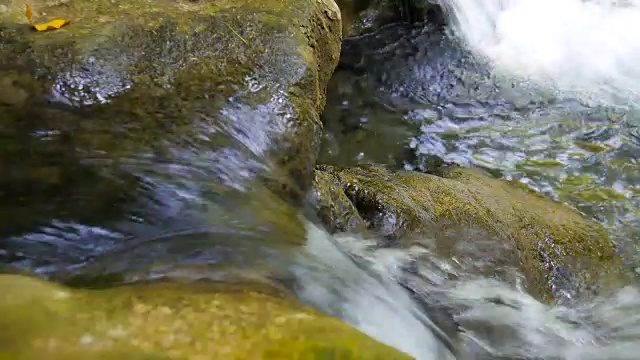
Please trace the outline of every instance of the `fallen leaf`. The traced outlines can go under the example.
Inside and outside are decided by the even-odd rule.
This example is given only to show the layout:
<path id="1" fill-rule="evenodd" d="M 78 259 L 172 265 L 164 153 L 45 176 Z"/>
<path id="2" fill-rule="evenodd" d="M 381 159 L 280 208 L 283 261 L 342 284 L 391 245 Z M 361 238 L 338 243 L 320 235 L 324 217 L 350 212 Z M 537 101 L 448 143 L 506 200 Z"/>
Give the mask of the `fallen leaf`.
<path id="1" fill-rule="evenodd" d="M 32 11 L 30 6 L 26 4 L 25 14 L 30 23 L 37 31 L 41 31 L 52 30 L 58 29 L 70 23 L 72 21 L 69 19 L 58 19 L 52 20 L 46 23 L 37 24 L 33 24 L 32 17 Z"/>
<path id="2" fill-rule="evenodd" d="M 26 9 L 25 14 L 30 23 L 32 23 L 32 13 L 31 9 L 29 5 L 26 5 Z"/>
<path id="3" fill-rule="evenodd" d="M 33 26 L 37 31 L 41 31 L 52 30 L 58 29 L 70 23 L 72 21 L 68 19 L 56 19 L 42 24 L 32 24 Z"/>

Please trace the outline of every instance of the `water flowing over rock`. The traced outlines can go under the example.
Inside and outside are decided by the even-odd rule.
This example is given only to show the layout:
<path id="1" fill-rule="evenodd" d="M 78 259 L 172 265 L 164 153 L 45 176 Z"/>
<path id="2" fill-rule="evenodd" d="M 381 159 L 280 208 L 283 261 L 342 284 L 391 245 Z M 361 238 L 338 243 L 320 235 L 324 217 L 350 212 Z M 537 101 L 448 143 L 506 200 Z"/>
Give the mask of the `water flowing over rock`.
<path id="1" fill-rule="evenodd" d="M 49 274 L 93 261 L 110 252 L 137 256 L 135 263 L 149 263 L 152 251 L 143 243 L 173 234 L 207 233 L 229 238 L 240 233 L 262 239 L 270 237 L 287 242 L 303 242 L 304 232 L 293 207 L 299 204 L 310 183 L 321 132 L 319 114 L 325 103 L 325 87 L 338 60 L 340 47 L 340 12 L 332 0 L 243 1 L 31 1 L 36 23 L 53 18 L 70 18 L 72 23 L 56 31 L 35 32 L 26 21 L 23 2 L 11 0 L 0 15 L 0 138 L 1 200 L 0 260 Z M 174 247 L 168 252 L 175 255 L 191 251 L 187 245 L 182 251 Z"/>
<path id="2" fill-rule="evenodd" d="M 211 0 L 199 1 L 30 1 L 36 23 L 52 18 L 72 19 L 70 24 L 56 31 L 35 32 L 27 22 L 23 2 L 10 0 L 0 13 L 0 168 L 4 174 L 0 181 L 0 271 L 37 274 L 94 290 L 73 289 L 21 275 L 0 275 L 0 326 L 11 331 L 0 333 L 0 353 L 13 359 L 99 359 L 326 358 L 404 359 L 408 356 L 379 343 L 338 320 L 303 306 L 270 278 L 304 240 L 307 234 L 297 211 L 310 185 L 322 127 L 319 117 L 325 102 L 325 88 L 339 58 L 341 19 L 338 7 L 330 0 L 240 1 Z"/>
<path id="3" fill-rule="evenodd" d="M 353 231 L 371 230 L 387 239 L 381 246 L 402 246 L 415 238 L 431 236 L 453 250 L 482 237 L 477 232 L 505 243 L 508 247 L 503 253 L 468 253 L 464 256 L 486 256 L 489 266 L 481 270 L 493 275 L 497 267 L 515 266 L 525 274 L 529 291 L 540 298 L 548 300 L 566 294 L 572 297 L 595 291 L 600 277 L 619 273 L 621 263 L 613 243 L 600 225 L 585 219 L 577 212 L 565 205 L 548 200 L 534 192 L 504 181 L 494 179 L 478 170 L 458 168 L 443 170 L 441 176 L 409 171 L 392 172 L 380 166 L 364 165 L 359 167 L 343 168 L 322 165 L 317 168 L 312 199 L 322 220 L 334 231 Z"/>

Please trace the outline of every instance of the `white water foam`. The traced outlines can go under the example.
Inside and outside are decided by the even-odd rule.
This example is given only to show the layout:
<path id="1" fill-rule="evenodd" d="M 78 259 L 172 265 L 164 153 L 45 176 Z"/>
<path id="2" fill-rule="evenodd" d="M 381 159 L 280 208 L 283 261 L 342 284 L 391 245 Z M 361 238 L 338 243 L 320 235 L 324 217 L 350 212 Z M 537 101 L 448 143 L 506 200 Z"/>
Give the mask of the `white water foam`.
<path id="1" fill-rule="evenodd" d="M 414 259 L 423 258 L 417 274 L 426 280 L 419 288 L 447 303 L 457 310 L 454 316 L 464 330 L 460 339 L 454 341 L 454 346 L 459 352 L 457 359 L 519 359 L 524 358 L 569 360 L 636 359 L 640 349 L 640 291 L 632 287 L 624 288 L 609 297 L 597 298 L 590 302 L 569 307 L 543 304 L 528 294 L 519 286 L 466 272 L 456 260 L 441 257 L 430 239 L 421 240 L 421 246 L 399 249 L 381 249 L 374 246 L 375 240 L 347 234 L 330 235 L 323 229 L 308 223 L 308 241 L 298 260 L 299 265 L 293 270 L 299 283 L 297 291 L 302 300 L 324 311 L 337 316 L 378 340 L 406 352 L 418 360 L 455 359 L 433 333 L 433 323 L 425 324 L 426 317 L 395 281 L 402 277 L 403 265 Z M 451 278 L 439 276 L 444 272 L 457 275 Z M 358 259 L 358 265 L 352 258 Z"/>
<path id="2" fill-rule="evenodd" d="M 628 107 L 640 105 L 640 0 L 439 0 L 447 9 L 454 29 L 474 51 L 492 61 L 499 72 L 533 81 L 582 100 L 602 104 Z"/>
<path id="3" fill-rule="evenodd" d="M 334 239 L 323 229 L 308 222 L 308 240 L 306 248 L 299 261 L 300 265 L 293 270 L 299 282 L 297 293 L 304 301 L 323 311 L 338 316 L 370 336 L 386 344 L 394 347 L 420 360 L 452 359 L 450 353 L 438 342 L 431 331 L 438 330 L 409 297 L 406 292 L 381 269 L 379 276 L 358 266 L 348 255 L 337 247 Z M 352 250 L 357 253 L 357 248 L 364 240 L 345 235 L 340 243 L 353 245 Z M 382 267 L 393 266 L 393 256 L 385 259 L 379 258 L 375 264 Z"/>

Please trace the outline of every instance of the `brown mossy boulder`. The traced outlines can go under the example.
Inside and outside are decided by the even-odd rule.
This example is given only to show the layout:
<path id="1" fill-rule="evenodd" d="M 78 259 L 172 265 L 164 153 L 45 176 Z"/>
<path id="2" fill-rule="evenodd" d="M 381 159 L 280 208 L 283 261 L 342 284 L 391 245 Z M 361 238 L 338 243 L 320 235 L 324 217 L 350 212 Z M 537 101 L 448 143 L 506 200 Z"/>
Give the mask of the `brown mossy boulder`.
<path id="1" fill-rule="evenodd" d="M 163 359 L 347 359 L 410 359 L 409 356 L 376 341 L 338 320 L 299 304 L 295 300 L 271 290 L 249 285 L 216 285 L 209 283 L 164 283 L 132 285 L 105 290 L 84 290 L 72 289 L 20 275 L 0 275 L 0 326 L 4 329 L 0 334 L 0 359 L 23 360 L 63 360 L 122 359 L 140 360 Z"/>
<path id="2" fill-rule="evenodd" d="M 131 239 L 204 227 L 227 230 L 229 226 L 277 232 L 289 241 L 304 241 L 304 230 L 294 214 L 310 185 L 322 129 L 319 115 L 325 103 L 325 88 L 339 58 L 341 35 L 341 15 L 333 0 L 158 0 L 29 0 L 35 24 L 55 19 L 71 19 L 71 23 L 57 30 L 37 32 L 28 24 L 24 1 L 6 0 L 0 14 L 0 187 L 0 261 L 15 262 L 34 268 L 47 261 L 63 266 L 81 263 Z M 267 203 L 265 212 L 254 213 L 256 203 Z"/>
<path id="3" fill-rule="evenodd" d="M 317 166 L 312 200 L 321 218 L 332 231 L 359 231 L 363 228 L 376 233 L 393 243 L 401 244 L 403 239 L 450 233 L 483 233 L 512 246 L 520 268 L 527 280 L 530 292 L 542 299 L 549 300 L 568 283 L 584 288 L 590 288 L 606 275 L 620 275 L 621 261 L 610 238 L 601 225 L 586 219 L 573 209 L 561 203 L 549 200 L 516 184 L 496 179 L 476 169 L 454 168 L 444 171 L 441 176 L 409 171 L 392 172 L 381 166 L 369 165 L 349 168 Z M 473 236 L 455 238 L 448 241 L 473 241 Z"/>

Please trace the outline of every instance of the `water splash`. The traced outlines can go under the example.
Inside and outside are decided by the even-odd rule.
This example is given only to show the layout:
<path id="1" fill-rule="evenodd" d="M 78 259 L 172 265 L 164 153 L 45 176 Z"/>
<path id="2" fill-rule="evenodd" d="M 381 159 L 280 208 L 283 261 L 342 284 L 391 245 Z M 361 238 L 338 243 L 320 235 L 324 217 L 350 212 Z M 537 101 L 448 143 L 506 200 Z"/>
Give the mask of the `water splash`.
<path id="1" fill-rule="evenodd" d="M 630 287 L 624 288 L 609 297 L 598 299 L 592 303 L 573 307 L 544 305 L 521 290 L 512 288 L 503 283 L 488 279 L 477 279 L 458 283 L 446 291 L 449 301 L 466 309 L 455 317 L 466 328 L 469 339 L 473 339 L 494 355 L 510 358 L 559 359 L 575 360 L 586 359 L 635 359 L 640 348 L 639 336 L 640 316 L 638 312 L 640 305 L 638 290 Z"/>
<path id="2" fill-rule="evenodd" d="M 513 279 L 483 276 L 477 269 L 486 265 L 489 254 L 470 256 L 463 250 L 455 256 L 446 256 L 432 238 L 419 239 L 410 246 L 390 249 L 376 246 L 376 239 L 345 234 L 331 235 L 314 225 L 308 224 L 308 244 L 294 272 L 298 283 L 298 295 L 306 302 L 322 310 L 339 317 L 380 341 L 404 351 L 419 360 L 442 359 L 450 358 L 440 336 L 434 336 L 434 331 L 441 331 L 432 323 L 424 325 L 428 314 L 427 308 L 444 304 L 462 330 L 456 336 L 448 332 L 446 336 L 456 350 L 456 359 L 635 359 L 640 349 L 640 291 L 633 287 L 626 287 L 608 296 L 604 296 L 585 303 L 574 303 L 570 305 L 551 305 L 541 303 L 526 292 L 520 283 L 521 274 Z M 483 248 L 500 248 L 502 245 L 475 233 L 460 233 L 473 238 L 469 243 L 484 242 Z M 417 289 L 419 297 L 426 307 L 419 307 L 409 297 L 405 289 Z M 519 271 L 510 268 L 510 276 Z"/>
<path id="3" fill-rule="evenodd" d="M 490 59 L 498 69 L 510 75 L 515 75 L 556 89 L 571 96 L 578 97 L 584 101 L 619 106 L 640 105 L 640 69 L 637 65 L 640 61 L 640 39 L 636 36 L 640 30 L 640 0 L 594 0 L 590 1 L 576 0 L 447 0 L 442 2 L 449 11 L 453 26 L 458 34 L 463 37 L 474 51 Z"/>
<path id="4" fill-rule="evenodd" d="M 301 299 L 321 310 L 341 318 L 375 339 L 401 350 L 420 360 L 451 359 L 450 355 L 446 349 L 436 338 L 433 333 L 439 330 L 408 295 L 405 290 L 389 277 L 390 273 L 383 270 L 385 262 L 377 261 L 372 263 L 382 266 L 377 273 L 360 266 L 342 249 L 336 245 L 338 240 L 347 245 L 346 240 L 352 240 L 351 254 L 359 252 L 356 248 L 362 242 L 349 236 L 340 239 L 332 237 L 324 230 L 308 222 L 308 242 L 305 250 L 301 255 L 299 265 L 293 269 L 298 282 L 297 292 Z"/>

